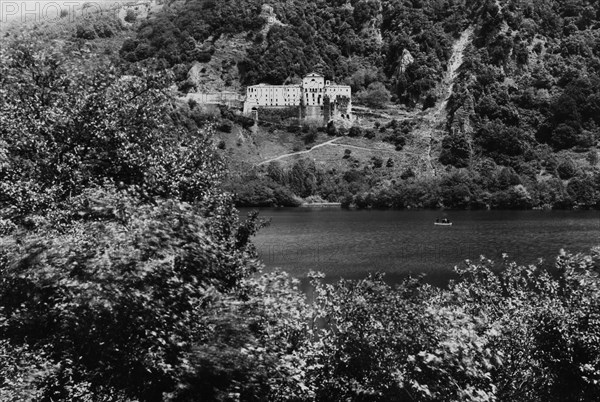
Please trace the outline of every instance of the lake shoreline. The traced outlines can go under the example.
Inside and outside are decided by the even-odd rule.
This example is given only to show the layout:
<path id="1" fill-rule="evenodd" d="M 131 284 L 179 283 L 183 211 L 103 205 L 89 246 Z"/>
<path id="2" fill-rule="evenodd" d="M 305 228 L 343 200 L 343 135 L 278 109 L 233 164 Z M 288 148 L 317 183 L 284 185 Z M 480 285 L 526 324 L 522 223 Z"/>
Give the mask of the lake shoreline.
<path id="1" fill-rule="evenodd" d="M 352 211 L 443 211 L 485 211 L 489 210 L 494 211 L 600 211 L 600 205 L 594 206 L 574 206 L 566 208 L 547 205 L 528 208 L 505 208 L 488 206 L 479 208 L 473 207 L 460 208 L 450 207 L 440 207 L 436 208 L 420 207 L 416 207 L 408 206 L 403 208 L 383 207 L 367 207 L 363 208 L 355 206 L 347 206 L 342 202 L 319 202 L 315 203 L 300 203 L 297 205 L 275 205 L 253 204 L 235 204 L 236 209 L 275 209 L 317 207 L 339 207 L 340 209 Z"/>
<path id="2" fill-rule="evenodd" d="M 545 264 L 552 266 L 561 249 L 576 253 L 587 251 L 600 243 L 600 212 L 584 210 L 569 211 L 559 210 L 500 211 L 496 210 L 461 211 L 453 210 L 349 210 L 338 208 L 260 208 L 260 216 L 270 220 L 271 224 L 256 235 L 253 241 L 267 270 L 280 269 L 299 279 L 305 278 L 310 270 L 323 272 L 328 278 L 364 278 L 370 273 L 383 272 L 392 284 L 409 275 L 417 276 L 425 273 L 427 282 L 445 283 L 452 274 L 454 266 L 463 264 L 465 260 L 478 261 L 482 255 L 501 266 L 504 253 L 519 264 L 532 264 L 542 257 Z M 437 226 L 433 223 L 438 219 L 448 218 L 454 226 Z M 241 209 L 241 216 L 245 215 L 246 209 Z"/>

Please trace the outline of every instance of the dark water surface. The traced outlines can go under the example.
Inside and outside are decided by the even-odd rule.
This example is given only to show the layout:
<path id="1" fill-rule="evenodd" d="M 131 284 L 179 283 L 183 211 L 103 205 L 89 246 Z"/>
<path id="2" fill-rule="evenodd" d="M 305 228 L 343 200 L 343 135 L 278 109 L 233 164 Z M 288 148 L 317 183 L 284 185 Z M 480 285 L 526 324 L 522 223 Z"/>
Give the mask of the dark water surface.
<path id="1" fill-rule="evenodd" d="M 425 273 L 430 283 L 444 283 L 451 277 L 453 267 L 467 259 L 478 260 L 480 255 L 499 261 L 503 252 L 507 253 L 510 259 L 522 264 L 534 263 L 542 257 L 550 266 L 561 248 L 573 252 L 582 252 L 600 244 L 600 211 L 594 211 L 351 211 L 334 208 L 260 208 L 262 218 L 271 218 L 271 226 L 262 229 L 254 239 L 266 269 L 281 268 L 297 278 L 305 278 L 310 270 L 322 271 L 331 279 L 345 278 L 352 279 L 365 277 L 369 272 L 385 271 L 387 280 L 393 283 L 408 275 Z M 450 227 L 433 226 L 436 217 L 448 217 L 454 224 Z"/>

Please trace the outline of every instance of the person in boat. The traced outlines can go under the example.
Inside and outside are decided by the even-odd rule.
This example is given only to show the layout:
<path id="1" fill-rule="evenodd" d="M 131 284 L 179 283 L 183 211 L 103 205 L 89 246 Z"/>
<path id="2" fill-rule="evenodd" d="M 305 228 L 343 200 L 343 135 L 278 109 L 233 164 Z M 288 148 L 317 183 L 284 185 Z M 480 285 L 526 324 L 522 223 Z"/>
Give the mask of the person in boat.
<path id="1" fill-rule="evenodd" d="M 446 218 L 445 217 L 442 221 L 442 223 L 449 223 L 449 220 Z"/>
<path id="2" fill-rule="evenodd" d="M 439 223 L 439 217 L 436 217 L 436 221 L 434 222 Z"/>

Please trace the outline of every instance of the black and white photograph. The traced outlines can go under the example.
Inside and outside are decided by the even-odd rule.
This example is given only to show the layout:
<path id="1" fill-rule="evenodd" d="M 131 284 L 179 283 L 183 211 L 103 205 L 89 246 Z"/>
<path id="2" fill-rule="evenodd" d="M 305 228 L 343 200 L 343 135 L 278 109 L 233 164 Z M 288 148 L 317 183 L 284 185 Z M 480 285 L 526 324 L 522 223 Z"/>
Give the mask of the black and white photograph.
<path id="1" fill-rule="evenodd" d="M 589 0 L 0 0 L 0 402 L 600 402 L 600 1 Z"/>

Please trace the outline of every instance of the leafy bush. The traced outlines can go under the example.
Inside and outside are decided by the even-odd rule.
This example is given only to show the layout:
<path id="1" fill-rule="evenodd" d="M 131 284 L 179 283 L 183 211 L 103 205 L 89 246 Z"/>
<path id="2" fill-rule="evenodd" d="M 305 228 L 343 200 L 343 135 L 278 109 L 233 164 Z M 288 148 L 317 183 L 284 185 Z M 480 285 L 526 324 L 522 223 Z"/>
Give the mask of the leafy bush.
<path id="1" fill-rule="evenodd" d="M 368 139 L 374 139 L 376 137 L 376 133 L 375 130 L 369 129 L 370 130 L 366 130 L 364 134 L 364 137 Z"/>
<path id="2" fill-rule="evenodd" d="M 124 20 L 129 23 L 133 23 L 136 21 L 137 17 L 136 13 L 134 10 L 130 9 L 128 9 L 125 16 Z"/>
<path id="3" fill-rule="evenodd" d="M 329 121 L 331 122 L 328 122 L 326 130 L 327 135 L 332 136 L 337 136 L 338 134 L 337 128 L 336 128 L 334 123 L 332 122 L 334 121 Z"/>
<path id="4" fill-rule="evenodd" d="M 79 38 L 88 40 L 92 40 L 96 38 L 96 33 L 92 25 L 86 25 L 88 24 L 84 25 L 78 25 L 76 29 L 76 37 Z"/>
<path id="5" fill-rule="evenodd" d="M 468 166 L 470 161 L 471 151 L 467 138 L 463 135 L 455 135 L 457 134 L 444 137 L 442 141 L 442 150 L 439 158 L 440 162 L 446 165 L 451 165 L 459 168 Z"/>
<path id="6" fill-rule="evenodd" d="M 381 157 L 375 156 L 371 158 L 373 165 L 374 168 L 381 168 L 383 165 L 383 160 Z"/>
<path id="7" fill-rule="evenodd" d="M 362 135 L 362 131 L 360 127 L 358 126 L 352 126 L 349 131 L 348 134 L 349 137 L 359 137 Z"/>
<path id="8" fill-rule="evenodd" d="M 227 133 L 231 133 L 233 128 L 233 127 L 231 123 L 227 121 L 225 121 L 219 125 L 217 129 L 222 132 Z"/>
<path id="9" fill-rule="evenodd" d="M 317 138 L 318 134 L 317 130 L 314 128 L 312 128 L 304 135 L 303 140 L 306 145 L 314 143 Z"/>
<path id="10" fill-rule="evenodd" d="M 599 160 L 598 153 L 596 149 L 591 149 L 588 153 L 586 157 L 587 161 L 591 164 L 589 165 L 595 166 L 597 165 Z"/>
<path id="11" fill-rule="evenodd" d="M 407 180 L 407 179 L 415 177 L 415 173 L 414 172 L 411 168 L 407 168 L 405 171 L 404 170 L 400 176 L 400 178 L 403 180 Z"/>
<path id="12" fill-rule="evenodd" d="M 573 200 L 575 202 L 580 206 L 589 208 L 596 205 L 600 200 L 600 195 L 596 188 L 591 176 L 586 175 L 584 176 L 578 176 L 571 179 L 567 186 L 567 191 Z"/>
<path id="13" fill-rule="evenodd" d="M 272 207 L 276 206 L 293 207 L 299 206 L 301 202 L 291 190 L 269 178 L 261 178 L 254 176 L 243 177 L 238 180 L 233 180 L 228 184 L 228 188 L 234 195 L 234 201 L 237 207 Z"/>
<path id="14" fill-rule="evenodd" d="M 377 108 L 382 108 L 389 103 L 390 99 L 390 93 L 381 82 L 376 82 L 370 84 L 367 89 L 357 93 L 355 97 L 357 101 L 366 105 L 370 107 Z"/>
<path id="15" fill-rule="evenodd" d="M 417 280 L 409 279 L 393 290 L 379 275 L 359 281 L 341 281 L 334 285 L 324 285 L 319 274 L 312 274 L 315 298 L 315 318 L 325 323 L 318 335 L 310 360 L 312 370 L 309 383 L 320 398 L 355 399 L 366 393 L 379 400 L 395 400 L 405 396 L 408 400 L 513 400 L 524 393 L 532 400 L 539 398 L 555 401 L 576 399 L 589 400 L 599 391 L 595 383 L 587 381 L 588 375 L 597 376 L 599 365 L 597 357 L 598 343 L 588 339 L 599 330 L 597 323 L 588 321 L 599 310 L 596 306 L 598 280 L 594 274 L 590 284 L 589 278 L 600 258 L 600 250 L 596 249 L 588 256 L 561 255 L 557 260 L 559 279 L 537 266 L 518 266 L 505 260 L 500 271 L 485 257 L 475 263 L 469 262 L 455 269 L 458 277 L 446 291 L 421 285 Z"/>
<path id="16" fill-rule="evenodd" d="M 574 177 L 577 173 L 577 168 L 573 161 L 569 159 L 565 159 L 559 164 L 557 168 L 557 172 L 560 178 L 564 180 L 570 179 L 570 178 Z"/>

